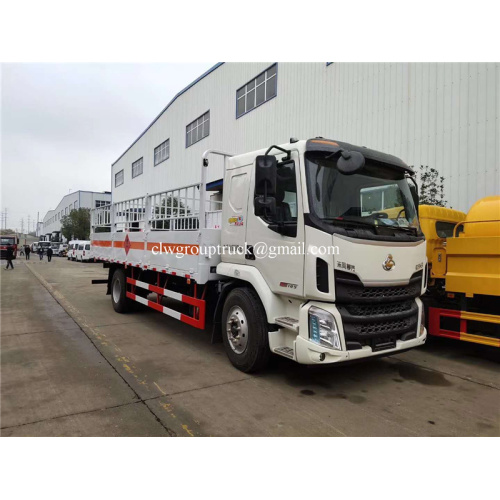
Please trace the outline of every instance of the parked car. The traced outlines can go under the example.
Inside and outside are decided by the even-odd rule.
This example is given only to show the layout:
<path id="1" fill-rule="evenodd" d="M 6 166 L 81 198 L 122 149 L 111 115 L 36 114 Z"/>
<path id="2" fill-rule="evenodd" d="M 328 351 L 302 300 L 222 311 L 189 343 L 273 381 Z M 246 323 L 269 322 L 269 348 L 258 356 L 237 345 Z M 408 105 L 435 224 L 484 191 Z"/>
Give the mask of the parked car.
<path id="1" fill-rule="evenodd" d="M 86 262 L 93 260 L 93 253 L 91 249 L 90 241 L 80 241 L 78 245 L 78 247 L 76 251 L 76 260 L 81 262 L 88 261 Z"/>
<path id="2" fill-rule="evenodd" d="M 76 261 L 76 252 L 78 247 L 79 241 L 80 240 L 73 240 L 69 242 L 67 256 L 68 260 Z"/>
<path id="3" fill-rule="evenodd" d="M 67 255 L 68 249 L 68 244 L 60 244 L 58 250 L 57 254 L 61 257 L 63 257 Z"/>
<path id="4" fill-rule="evenodd" d="M 52 248 L 53 254 L 55 256 L 59 256 L 59 251 L 60 243 L 53 243 L 49 246 Z"/>

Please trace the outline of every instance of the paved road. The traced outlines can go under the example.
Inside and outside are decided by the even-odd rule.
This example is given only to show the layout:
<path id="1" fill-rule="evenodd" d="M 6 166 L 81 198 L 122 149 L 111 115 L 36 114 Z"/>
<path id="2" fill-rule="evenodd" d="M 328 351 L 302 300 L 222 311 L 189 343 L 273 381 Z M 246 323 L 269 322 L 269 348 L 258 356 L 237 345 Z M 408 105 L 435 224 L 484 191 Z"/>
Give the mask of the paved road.
<path id="1" fill-rule="evenodd" d="M 104 285 L 90 285 L 91 279 L 107 276 L 99 264 L 81 264 L 54 257 L 52 264 L 33 260 L 28 264 L 17 260 L 14 271 L 1 271 L 2 365 L 1 396 L 1 435 L 82 435 L 195 436 L 199 435 L 268 436 L 483 436 L 500 435 L 500 351 L 469 344 L 437 339 L 424 347 L 397 356 L 349 366 L 305 367 L 277 357 L 267 372 L 257 375 L 242 374 L 228 362 L 221 344 L 211 345 L 208 335 L 148 309 L 124 316 L 114 313 Z"/>

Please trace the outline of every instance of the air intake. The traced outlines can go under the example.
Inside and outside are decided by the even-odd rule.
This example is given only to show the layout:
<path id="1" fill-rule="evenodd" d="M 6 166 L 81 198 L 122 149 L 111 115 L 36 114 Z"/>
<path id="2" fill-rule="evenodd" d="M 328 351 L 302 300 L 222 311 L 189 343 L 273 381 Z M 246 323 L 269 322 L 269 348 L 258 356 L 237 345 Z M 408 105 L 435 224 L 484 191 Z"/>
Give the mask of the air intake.
<path id="1" fill-rule="evenodd" d="M 316 277 L 317 287 L 318 291 L 325 293 L 329 293 L 329 283 L 328 270 L 328 266 L 327 262 L 320 258 L 317 258 L 316 265 Z"/>

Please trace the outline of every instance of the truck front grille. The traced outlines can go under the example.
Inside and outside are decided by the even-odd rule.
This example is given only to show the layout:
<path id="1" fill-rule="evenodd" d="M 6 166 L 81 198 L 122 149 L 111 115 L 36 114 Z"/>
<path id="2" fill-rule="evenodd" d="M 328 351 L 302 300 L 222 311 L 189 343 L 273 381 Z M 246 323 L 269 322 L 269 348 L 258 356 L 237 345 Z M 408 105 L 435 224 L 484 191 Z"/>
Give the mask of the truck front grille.
<path id="1" fill-rule="evenodd" d="M 421 294 L 422 280 L 422 271 L 413 274 L 408 285 L 396 286 L 384 286 L 366 287 L 356 275 L 342 271 L 335 271 L 336 302 L 357 302 L 361 303 L 372 302 L 386 302 L 397 301 L 417 297 Z"/>
<path id="2" fill-rule="evenodd" d="M 336 304 L 342 318 L 345 338 L 348 350 L 360 349 L 364 346 L 370 346 L 374 352 L 395 348 L 397 340 L 409 340 L 416 337 L 418 322 L 418 307 L 414 299 L 421 294 L 422 275 L 421 271 L 412 276 L 408 285 L 388 287 L 365 287 L 357 276 L 337 270 L 335 274 L 336 298 Z"/>
<path id="3" fill-rule="evenodd" d="M 344 306 L 351 315 L 356 316 L 368 316 L 381 315 L 394 314 L 409 311 L 414 303 L 411 299 L 406 301 L 396 302 L 385 304 L 347 304 Z"/>

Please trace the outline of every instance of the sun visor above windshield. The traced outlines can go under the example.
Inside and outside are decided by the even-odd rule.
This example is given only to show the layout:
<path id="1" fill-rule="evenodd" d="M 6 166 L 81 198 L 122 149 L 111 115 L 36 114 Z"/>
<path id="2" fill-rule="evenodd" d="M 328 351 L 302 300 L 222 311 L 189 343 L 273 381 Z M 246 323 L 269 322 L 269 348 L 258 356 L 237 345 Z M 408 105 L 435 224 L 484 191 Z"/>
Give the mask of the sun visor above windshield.
<path id="1" fill-rule="evenodd" d="M 319 151 L 335 153 L 341 150 L 357 151 L 363 155 L 365 159 L 382 163 L 412 174 L 415 172 L 400 159 L 392 155 L 387 154 L 364 147 L 353 145 L 348 143 L 321 138 L 316 138 L 307 140 L 306 145 L 306 152 L 313 151 Z"/>

